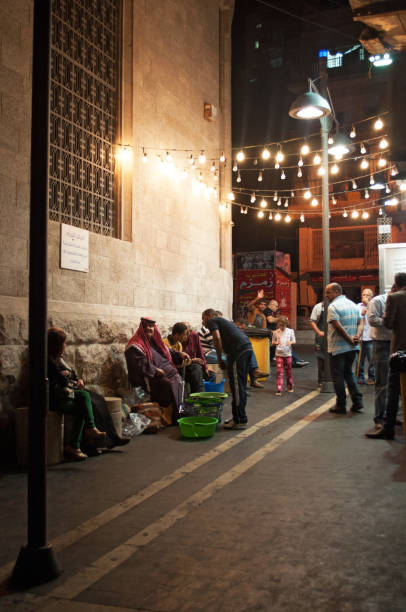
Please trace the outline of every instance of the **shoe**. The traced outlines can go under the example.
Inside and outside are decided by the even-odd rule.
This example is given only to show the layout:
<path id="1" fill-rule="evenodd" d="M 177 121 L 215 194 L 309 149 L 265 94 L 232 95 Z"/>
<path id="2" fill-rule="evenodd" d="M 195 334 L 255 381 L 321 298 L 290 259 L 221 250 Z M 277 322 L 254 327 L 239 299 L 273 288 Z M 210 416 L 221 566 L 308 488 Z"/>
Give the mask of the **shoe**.
<path id="1" fill-rule="evenodd" d="M 266 378 L 270 376 L 270 374 L 268 373 L 263 372 L 259 370 L 255 370 L 255 376 L 258 378 Z"/>
<path id="2" fill-rule="evenodd" d="M 309 365 L 310 362 L 302 360 L 298 361 L 296 361 L 296 363 L 292 366 L 295 367 L 303 367 Z"/>
<path id="3" fill-rule="evenodd" d="M 64 450 L 64 452 L 66 459 L 73 461 L 83 461 L 87 459 L 88 455 L 82 452 L 80 448 L 78 448 L 70 446 L 66 446 Z"/>
<path id="4" fill-rule="evenodd" d="M 375 383 L 375 381 L 371 379 L 369 379 L 367 383 L 369 385 L 374 385 Z"/>
<path id="5" fill-rule="evenodd" d="M 235 423 L 233 419 L 230 419 L 224 423 L 223 428 L 227 430 L 235 430 L 244 429 L 247 427 L 247 423 Z"/>
<path id="6" fill-rule="evenodd" d="M 363 385 L 366 384 L 364 379 L 358 379 L 357 382 L 359 385 Z"/>
<path id="7" fill-rule="evenodd" d="M 334 414 L 346 414 L 346 408 L 344 407 L 335 406 L 335 407 L 330 408 L 329 411 L 330 412 Z"/>
<path id="8" fill-rule="evenodd" d="M 386 425 L 377 424 L 374 429 L 367 432 L 365 436 L 372 439 L 381 439 L 394 440 L 394 430 L 384 426 Z"/>
<path id="9" fill-rule="evenodd" d="M 104 432 L 99 431 L 96 427 L 88 429 L 85 432 L 86 441 L 90 444 L 95 446 L 98 445 L 102 445 L 105 443 L 106 437 L 106 433 Z"/>
<path id="10" fill-rule="evenodd" d="M 286 390 L 290 393 L 294 392 L 294 391 L 293 387 L 292 389 L 291 389 Z"/>
<path id="11" fill-rule="evenodd" d="M 250 386 L 255 388 L 259 388 L 263 389 L 264 387 L 265 386 L 256 381 L 254 381 L 254 382 L 250 384 Z"/>
<path id="12" fill-rule="evenodd" d="M 363 405 L 361 404 L 353 404 L 351 407 L 350 411 L 354 413 L 358 413 L 361 412 L 363 409 Z"/>
<path id="13" fill-rule="evenodd" d="M 108 449 L 111 449 L 117 446 L 123 446 L 129 443 L 130 442 L 130 438 L 124 437 L 117 437 L 109 444 L 107 446 Z"/>
<path id="14" fill-rule="evenodd" d="M 274 394 L 277 396 L 281 396 L 281 392 L 278 391 Z"/>

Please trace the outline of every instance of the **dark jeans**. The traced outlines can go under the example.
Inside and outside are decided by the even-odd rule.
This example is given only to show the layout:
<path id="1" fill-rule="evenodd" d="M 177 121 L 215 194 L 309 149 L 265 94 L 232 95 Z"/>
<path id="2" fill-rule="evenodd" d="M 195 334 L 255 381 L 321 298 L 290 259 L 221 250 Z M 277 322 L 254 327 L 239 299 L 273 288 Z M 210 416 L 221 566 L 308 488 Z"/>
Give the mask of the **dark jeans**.
<path id="1" fill-rule="evenodd" d="M 338 354 L 338 355 L 331 356 L 331 368 L 334 387 L 337 399 L 337 407 L 342 408 L 346 408 L 346 396 L 345 385 L 346 383 L 350 395 L 354 405 L 362 405 L 362 395 L 358 387 L 357 382 L 352 370 L 353 364 L 358 351 L 353 350 Z"/>
<path id="2" fill-rule="evenodd" d="M 400 377 L 399 372 L 396 371 L 389 366 L 389 371 L 387 391 L 387 399 L 385 415 L 384 420 L 384 424 L 387 429 L 394 429 L 399 405 L 400 391 Z"/>
<path id="3" fill-rule="evenodd" d="M 204 391 L 203 376 L 203 371 L 201 365 L 196 363 L 194 363 L 185 367 L 185 380 L 190 386 L 191 393 L 195 393 Z"/>
<path id="4" fill-rule="evenodd" d="M 375 407 L 375 414 L 374 419 L 375 423 L 382 423 L 385 411 L 386 405 L 388 379 L 390 348 L 390 340 L 381 341 L 373 340 L 373 359 L 375 371 L 375 395 L 374 399 Z"/>
<path id="5" fill-rule="evenodd" d="M 232 409 L 233 419 L 235 423 L 247 423 L 248 419 L 246 414 L 247 392 L 246 392 L 248 372 L 253 353 L 252 349 L 248 349 L 238 356 L 236 360 L 232 361 L 228 356 L 227 361 L 227 369 L 232 397 Z"/>
<path id="6" fill-rule="evenodd" d="M 373 344 L 372 340 L 370 341 L 362 341 L 361 346 L 361 352 L 359 369 L 358 374 L 358 380 L 365 381 L 365 365 L 366 359 L 368 362 L 368 380 L 374 380 L 375 373 L 374 372 L 374 366 L 372 358 Z"/>

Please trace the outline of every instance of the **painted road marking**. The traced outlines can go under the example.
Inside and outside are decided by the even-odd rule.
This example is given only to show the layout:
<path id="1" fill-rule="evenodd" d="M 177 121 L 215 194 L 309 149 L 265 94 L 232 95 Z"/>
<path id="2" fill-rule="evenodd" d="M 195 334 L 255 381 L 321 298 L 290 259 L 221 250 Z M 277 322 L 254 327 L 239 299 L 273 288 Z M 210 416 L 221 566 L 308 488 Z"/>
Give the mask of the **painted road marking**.
<path id="1" fill-rule="evenodd" d="M 312 422 L 322 414 L 330 407 L 335 404 L 336 400 L 335 396 L 328 401 L 279 435 L 222 475 L 207 485 L 163 516 L 140 531 L 123 543 L 102 556 L 90 565 L 84 568 L 48 593 L 47 597 L 66 599 L 73 599 L 126 561 L 139 550 L 157 538 L 219 491 L 242 475 Z"/>
<path id="2" fill-rule="evenodd" d="M 84 537 L 95 531 L 106 524 L 150 498 L 175 482 L 188 475 L 205 464 L 234 447 L 261 429 L 268 426 L 314 398 L 320 395 L 319 390 L 314 390 L 291 404 L 225 441 L 206 453 L 189 462 L 173 472 L 152 483 L 134 495 L 110 507 L 71 530 L 53 539 L 51 543 L 55 551 L 60 551 L 74 544 Z M 14 561 L 0 568 L 0 581 L 5 579 L 13 572 Z"/>

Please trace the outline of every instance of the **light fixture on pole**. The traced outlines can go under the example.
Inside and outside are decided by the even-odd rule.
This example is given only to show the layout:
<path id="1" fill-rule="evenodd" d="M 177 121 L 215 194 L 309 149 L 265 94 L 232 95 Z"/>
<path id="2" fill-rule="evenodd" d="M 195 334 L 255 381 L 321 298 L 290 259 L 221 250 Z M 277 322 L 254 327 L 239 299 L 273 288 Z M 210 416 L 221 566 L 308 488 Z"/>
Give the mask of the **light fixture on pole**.
<path id="1" fill-rule="evenodd" d="M 330 115 L 332 111 L 329 102 L 318 93 L 313 81 L 309 78 L 309 91 L 299 96 L 291 105 L 289 111 L 289 115 L 294 118 L 304 120 L 315 119 Z"/>

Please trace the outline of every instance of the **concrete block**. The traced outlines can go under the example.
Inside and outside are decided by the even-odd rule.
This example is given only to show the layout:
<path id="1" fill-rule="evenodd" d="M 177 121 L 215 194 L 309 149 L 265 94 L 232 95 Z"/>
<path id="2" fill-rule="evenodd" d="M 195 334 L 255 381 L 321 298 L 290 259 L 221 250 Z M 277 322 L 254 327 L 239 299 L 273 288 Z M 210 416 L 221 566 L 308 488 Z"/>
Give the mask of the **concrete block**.
<path id="1" fill-rule="evenodd" d="M 26 239 L 17 238 L 16 236 L 0 235 L 0 260 L 3 266 L 6 266 L 10 268 L 18 268 L 26 269 L 28 265 L 28 243 Z"/>
<path id="2" fill-rule="evenodd" d="M 113 286 L 110 284 L 102 283 L 101 296 L 102 294 L 102 303 L 109 305 L 119 305 L 119 291 L 118 286 Z"/>
<path id="3" fill-rule="evenodd" d="M 64 421 L 64 417 L 62 414 L 52 411 L 47 414 L 46 421 L 46 451 L 47 465 L 51 465 L 63 462 Z M 29 415 L 29 409 L 25 407 L 16 409 L 16 446 L 17 464 L 23 466 L 28 465 L 28 437 Z"/>
<path id="4" fill-rule="evenodd" d="M 14 269 L 4 268 L 0 268 L 0 291 L 2 295 L 14 296 L 18 296 L 18 291 L 17 270 L 13 268 Z"/>
<path id="5" fill-rule="evenodd" d="M 60 301 L 75 302 L 85 302 L 85 279 L 80 277 L 84 275 L 84 273 L 77 272 L 78 277 L 74 278 L 71 277 L 67 274 L 60 274 L 54 273 L 52 276 L 52 299 Z"/>

